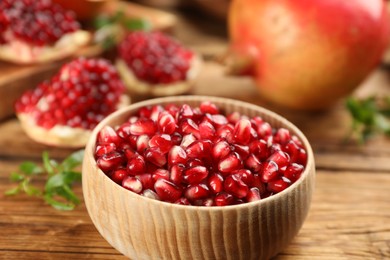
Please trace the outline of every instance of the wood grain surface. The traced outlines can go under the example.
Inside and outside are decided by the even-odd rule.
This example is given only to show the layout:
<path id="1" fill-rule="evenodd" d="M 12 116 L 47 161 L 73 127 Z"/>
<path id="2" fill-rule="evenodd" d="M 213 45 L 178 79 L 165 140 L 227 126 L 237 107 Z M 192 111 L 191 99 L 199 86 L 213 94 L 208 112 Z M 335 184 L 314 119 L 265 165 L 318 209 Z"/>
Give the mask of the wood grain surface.
<path id="1" fill-rule="evenodd" d="M 343 142 L 350 128 L 350 119 L 341 101 L 326 112 L 318 113 L 301 113 L 273 106 L 262 100 L 250 79 L 224 76 L 222 67 L 213 62 L 206 62 L 193 94 L 228 97 L 246 101 L 263 106 L 281 114 L 298 126 L 308 138 L 312 145 L 315 155 L 317 170 L 316 188 L 308 217 L 299 233 L 294 239 L 275 259 L 390 259 L 390 140 L 383 137 L 376 137 L 363 146 Z M 29 196 L 7 197 L 2 194 L 14 185 L 8 179 L 10 172 L 16 170 L 21 161 L 28 159 L 39 162 L 42 151 L 47 150 L 54 158 L 63 158 L 73 150 L 51 148 L 37 144 L 27 138 L 15 118 L 0 123 L 0 259 L 126 259 L 122 255 L 108 244 L 100 235 L 92 223 L 83 203 L 73 211 L 69 212 L 56 211 L 41 201 Z M 206 19 L 189 12 L 180 16 L 176 34 L 185 43 L 208 57 L 217 53 L 223 53 L 227 45 L 224 25 L 208 23 Z M 377 69 L 354 94 L 362 96 L 390 94 L 389 72 Z M 77 195 L 82 196 L 81 184 L 75 186 Z M 37 185 L 42 187 L 44 183 L 42 179 L 37 181 Z"/>

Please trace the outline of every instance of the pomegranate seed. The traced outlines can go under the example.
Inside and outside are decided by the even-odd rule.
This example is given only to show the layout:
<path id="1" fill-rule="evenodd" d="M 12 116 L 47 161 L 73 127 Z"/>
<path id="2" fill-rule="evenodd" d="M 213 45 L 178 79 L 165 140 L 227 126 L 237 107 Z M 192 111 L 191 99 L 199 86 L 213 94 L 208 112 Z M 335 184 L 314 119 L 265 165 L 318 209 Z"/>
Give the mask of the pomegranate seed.
<path id="1" fill-rule="evenodd" d="M 204 140 L 200 141 L 196 141 L 187 147 L 186 152 L 188 157 L 193 158 L 205 158 L 209 156 L 211 152 L 212 146 L 211 141 L 207 140 Z"/>
<path id="2" fill-rule="evenodd" d="M 187 161 L 186 166 L 187 168 L 191 168 L 197 166 L 205 166 L 204 162 L 199 159 L 195 158 L 191 158 Z"/>
<path id="3" fill-rule="evenodd" d="M 267 183 L 277 178 L 279 175 L 278 171 L 279 169 L 278 165 L 273 161 L 266 161 L 263 166 L 263 169 L 261 177 L 263 182 Z"/>
<path id="4" fill-rule="evenodd" d="M 174 202 L 178 200 L 181 196 L 182 195 L 182 191 L 178 186 L 171 182 L 167 180 L 163 179 L 159 179 L 154 183 L 154 188 L 157 194 L 161 200 L 170 202 Z"/>
<path id="5" fill-rule="evenodd" d="M 215 194 L 221 192 L 223 187 L 223 178 L 220 174 L 214 173 L 208 179 L 208 186 L 210 187 L 210 191 L 214 193 Z"/>
<path id="6" fill-rule="evenodd" d="M 186 148 L 190 145 L 195 141 L 197 140 L 193 134 L 189 134 L 184 136 L 183 136 L 180 146 L 184 148 Z"/>
<path id="7" fill-rule="evenodd" d="M 252 152 L 260 160 L 265 160 L 269 155 L 267 144 L 263 139 L 259 140 L 255 140 L 249 144 L 249 148 L 251 154 Z"/>
<path id="8" fill-rule="evenodd" d="M 284 176 L 290 180 L 291 182 L 295 182 L 300 176 L 304 169 L 304 166 L 301 165 L 296 163 L 292 163 L 291 165 L 287 166 L 286 170 L 283 172 Z"/>
<path id="9" fill-rule="evenodd" d="M 199 124 L 200 139 L 213 139 L 215 135 L 216 130 L 215 129 L 213 125 L 207 121 L 205 121 Z"/>
<path id="10" fill-rule="evenodd" d="M 228 122 L 233 124 L 235 125 L 241 118 L 241 114 L 238 112 L 234 112 L 232 113 L 227 116 Z"/>
<path id="11" fill-rule="evenodd" d="M 300 149 L 299 150 L 299 154 L 296 162 L 302 165 L 306 165 L 307 159 L 307 155 L 306 151 L 302 148 Z"/>
<path id="12" fill-rule="evenodd" d="M 288 187 L 289 187 L 290 183 L 287 182 L 282 179 L 277 179 L 279 180 L 276 180 L 269 182 L 267 187 L 269 191 L 273 192 L 278 193 L 284 190 Z"/>
<path id="13" fill-rule="evenodd" d="M 137 148 L 137 144 L 138 136 L 132 135 L 128 137 L 127 140 L 131 147 L 136 150 Z"/>
<path id="14" fill-rule="evenodd" d="M 280 145 L 284 145 L 287 144 L 288 141 L 290 141 L 291 137 L 289 130 L 288 130 L 284 128 L 279 128 L 276 132 L 274 136 L 274 141 L 280 144 Z"/>
<path id="15" fill-rule="evenodd" d="M 226 117 L 225 116 L 220 114 L 215 114 L 217 115 L 211 115 L 211 119 L 213 124 L 216 128 L 218 128 L 222 126 L 227 125 L 228 121 Z"/>
<path id="16" fill-rule="evenodd" d="M 139 155 L 137 155 L 128 161 L 127 166 L 127 170 L 129 175 L 133 175 L 134 176 L 140 173 L 144 173 L 146 168 L 145 166 L 145 162 L 143 157 Z"/>
<path id="17" fill-rule="evenodd" d="M 180 145 L 183 139 L 182 135 L 177 132 L 174 132 L 171 136 L 172 144 L 175 145 Z"/>
<path id="18" fill-rule="evenodd" d="M 265 122 L 260 125 L 259 125 L 257 129 L 257 133 L 260 138 L 265 138 L 272 135 L 272 128 L 270 124 L 266 122 Z"/>
<path id="19" fill-rule="evenodd" d="M 215 205 L 214 202 L 215 201 L 211 198 L 205 198 L 207 199 L 201 200 L 201 206 L 203 206 L 210 207 Z"/>
<path id="20" fill-rule="evenodd" d="M 155 148 L 149 148 L 145 150 L 144 156 L 146 160 L 147 161 L 152 163 L 159 167 L 160 167 L 164 166 L 167 162 L 166 156 L 163 154 L 159 148 L 153 147 Z"/>
<path id="21" fill-rule="evenodd" d="M 156 122 L 158 121 L 160 115 L 164 110 L 164 108 L 160 105 L 156 105 L 151 108 L 151 114 L 149 118 L 153 121 Z"/>
<path id="22" fill-rule="evenodd" d="M 246 197 L 249 191 L 249 189 L 248 187 L 240 177 L 236 175 L 230 175 L 228 176 L 227 176 L 224 182 L 224 190 L 229 193 L 230 193 L 234 196 L 241 199 L 242 198 Z"/>
<path id="23" fill-rule="evenodd" d="M 180 121 L 182 119 L 189 119 L 193 118 L 194 114 L 194 111 L 193 110 L 189 105 L 185 104 L 180 108 L 179 115 L 180 113 L 180 119 L 179 117 Z"/>
<path id="24" fill-rule="evenodd" d="M 141 135 L 137 138 L 136 147 L 137 152 L 140 153 L 145 152 L 143 151 L 150 147 L 149 143 L 150 139 L 148 135 L 142 134 L 144 135 Z"/>
<path id="25" fill-rule="evenodd" d="M 234 153 L 231 153 L 223 159 L 218 163 L 218 168 L 220 172 L 225 173 L 230 173 L 241 168 L 242 166 L 242 162 L 238 154 L 233 152 Z"/>
<path id="26" fill-rule="evenodd" d="M 200 139 L 200 134 L 198 125 L 191 119 L 187 119 L 183 120 L 180 126 L 180 128 L 183 134 L 192 134 L 194 135 L 196 139 Z"/>
<path id="27" fill-rule="evenodd" d="M 157 193 L 150 189 L 145 189 L 142 193 L 142 195 L 146 197 L 151 199 L 160 200 L 160 199 L 157 194 Z"/>
<path id="28" fill-rule="evenodd" d="M 124 156 L 121 154 L 117 152 L 112 152 L 102 156 L 97 159 L 97 164 L 102 171 L 107 172 L 115 169 L 122 165 L 124 161 Z"/>
<path id="29" fill-rule="evenodd" d="M 173 134 L 177 127 L 176 124 L 174 117 L 168 112 L 166 111 L 160 112 L 157 124 L 160 131 L 165 134 Z"/>
<path id="30" fill-rule="evenodd" d="M 245 161 L 245 166 L 252 171 L 256 173 L 260 172 L 262 168 L 262 165 L 258 158 L 253 154 L 251 154 Z"/>
<path id="31" fill-rule="evenodd" d="M 253 182 L 252 186 L 258 188 L 260 192 L 261 195 L 265 193 L 266 191 L 265 183 L 263 183 L 261 179 L 262 179 L 260 175 L 258 174 L 254 174 L 253 177 Z"/>
<path id="32" fill-rule="evenodd" d="M 162 179 L 169 180 L 170 172 L 167 170 L 160 168 L 158 169 L 157 169 L 153 172 L 152 177 L 154 182 L 155 182 L 159 179 Z"/>
<path id="33" fill-rule="evenodd" d="M 136 156 L 137 154 L 138 156 L 138 153 L 132 149 L 130 148 L 126 149 L 125 148 L 124 153 L 125 155 L 128 160 L 130 160 Z"/>
<path id="34" fill-rule="evenodd" d="M 176 164 L 172 166 L 170 171 L 169 180 L 173 182 L 174 184 L 179 185 L 183 182 L 183 173 L 185 169 L 185 166 L 182 164 Z"/>
<path id="35" fill-rule="evenodd" d="M 248 146 L 235 144 L 233 146 L 233 150 L 239 154 L 241 159 L 244 160 L 248 158 L 246 157 L 248 157 L 250 153 L 249 148 Z"/>
<path id="36" fill-rule="evenodd" d="M 124 178 L 122 182 L 122 186 L 125 188 L 138 194 L 141 193 L 142 189 L 143 189 L 141 181 L 133 176 L 129 176 L 125 178 Z"/>
<path id="37" fill-rule="evenodd" d="M 151 112 L 152 108 L 151 106 L 145 106 L 147 107 L 143 107 L 139 109 L 138 113 L 140 117 L 149 118 L 150 118 L 152 111 Z"/>
<path id="38" fill-rule="evenodd" d="M 204 184 L 196 184 L 194 185 L 190 185 L 185 191 L 185 197 L 192 201 L 207 198 L 209 195 L 209 188 Z"/>
<path id="39" fill-rule="evenodd" d="M 209 113 L 207 114 L 212 114 L 212 115 L 220 113 L 218 107 L 214 104 L 210 102 L 206 101 L 205 101 L 201 103 L 199 107 L 201 112 L 204 114 Z"/>
<path id="40" fill-rule="evenodd" d="M 113 128 L 109 126 L 104 126 L 100 131 L 98 135 L 97 142 L 98 144 L 103 145 L 108 145 L 112 143 L 116 145 L 120 144 L 121 143 L 121 139 Z"/>
<path id="41" fill-rule="evenodd" d="M 225 157 L 230 153 L 231 149 L 229 144 L 225 141 L 219 141 L 213 146 L 212 153 L 213 158 L 217 160 Z"/>
<path id="42" fill-rule="evenodd" d="M 141 181 L 143 189 L 152 189 L 154 185 L 154 181 L 152 177 L 152 174 L 148 173 L 145 173 L 134 176 Z"/>
<path id="43" fill-rule="evenodd" d="M 179 164 L 183 164 L 187 162 L 187 155 L 185 151 L 182 147 L 178 146 L 173 146 L 170 150 L 168 154 L 168 164 L 171 165 Z"/>
<path id="44" fill-rule="evenodd" d="M 131 123 L 130 122 L 126 122 L 122 124 L 116 131 L 117 135 L 123 139 L 126 139 L 130 134 L 130 127 Z"/>
<path id="45" fill-rule="evenodd" d="M 249 143 L 251 138 L 251 122 L 247 119 L 240 119 L 236 124 L 234 130 L 234 137 L 236 142 L 240 144 L 244 144 L 244 145 Z"/>
<path id="46" fill-rule="evenodd" d="M 232 174 L 237 176 L 247 185 L 251 187 L 254 181 L 254 177 L 251 171 L 247 169 L 241 169 L 233 172 Z"/>
<path id="47" fill-rule="evenodd" d="M 202 166 L 195 166 L 184 171 L 183 178 L 183 180 L 187 183 L 191 184 L 195 184 L 199 183 L 205 179 L 208 175 L 209 173 L 206 167 Z"/>
<path id="48" fill-rule="evenodd" d="M 291 162 L 296 162 L 298 159 L 300 153 L 299 149 L 301 148 L 292 140 L 289 140 L 286 145 L 282 148 L 283 151 L 289 154 Z"/>
<path id="49" fill-rule="evenodd" d="M 171 138 L 171 136 L 166 134 L 156 134 L 150 139 L 149 144 L 150 147 L 159 147 L 163 154 L 167 153 L 170 150 L 173 145 Z"/>
<path id="50" fill-rule="evenodd" d="M 261 200 L 261 197 L 259 189 L 255 187 L 251 187 L 246 197 L 246 199 L 249 203 L 250 202 Z"/>
<path id="51" fill-rule="evenodd" d="M 153 120 L 149 119 L 139 119 L 138 121 L 130 125 L 130 133 L 133 135 L 152 135 L 157 131 L 156 126 Z"/>
<path id="52" fill-rule="evenodd" d="M 177 201 L 173 202 L 176 204 L 183 205 L 191 205 L 191 204 L 187 198 L 183 197 L 179 198 Z"/>
<path id="53" fill-rule="evenodd" d="M 95 156 L 98 157 L 99 157 L 112 152 L 116 150 L 116 145 L 113 143 L 109 143 L 107 144 L 97 145 L 95 151 Z"/>
<path id="54" fill-rule="evenodd" d="M 230 125 L 224 125 L 218 128 L 215 135 L 221 137 L 219 138 L 223 138 L 229 143 L 234 143 L 234 136 L 233 134 L 234 128 L 233 126 L 229 124 Z"/>
<path id="55" fill-rule="evenodd" d="M 269 161 L 273 161 L 277 164 L 279 168 L 282 168 L 288 165 L 290 160 L 290 159 L 287 153 L 284 152 L 279 150 L 272 154 L 268 159 Z"/>
<path id="56" fill-rule="evenodd" d="M 120 169 L 122 168 L 118 169 L 117 169 L 113 171 L 111 175 L 111 179 L 118 184 L 121 184 L 123 180 L 127 175 L 127 173 L 126 169 Z"/>
<path id="57" fill-rule="evenodd" d="M 234 201 L 234 199 L 233 195 L 230 194 L 225 192 L 222 192 L 215 196 L 214 201 L 215 205 L 218 206 L 222 206 L 233 205 Z"/>

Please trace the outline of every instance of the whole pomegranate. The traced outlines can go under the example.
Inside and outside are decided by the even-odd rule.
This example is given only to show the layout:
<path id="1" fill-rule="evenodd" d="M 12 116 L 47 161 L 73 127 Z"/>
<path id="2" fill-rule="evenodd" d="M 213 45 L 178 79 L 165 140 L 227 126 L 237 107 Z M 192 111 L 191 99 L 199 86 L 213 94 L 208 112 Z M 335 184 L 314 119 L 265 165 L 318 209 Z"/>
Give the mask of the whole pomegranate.
<path id="1" fill-rule="evenodd" d="M 229 29 L 234 62 L 239 72 L 253 75 L 262 96 L 273 102 L 290 108 L 312 110 L 325 108 L 349 93 L 362 82 L 378 63 L 387 44 L 389 33 L 389 20 L 386 11 L 386 6 L 383 0 L 352 0 L 346 1 L 330 0 L 233 0 L 229 12 Z"/>

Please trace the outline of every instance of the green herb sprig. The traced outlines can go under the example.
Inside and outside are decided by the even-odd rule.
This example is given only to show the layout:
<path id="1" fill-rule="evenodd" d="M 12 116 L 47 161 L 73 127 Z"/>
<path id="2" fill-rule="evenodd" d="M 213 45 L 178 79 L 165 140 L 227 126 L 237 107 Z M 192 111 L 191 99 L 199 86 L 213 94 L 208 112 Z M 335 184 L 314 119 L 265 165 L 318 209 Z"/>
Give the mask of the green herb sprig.
<path id="1" fill-rule="evenodd" d="M 352 117 L 352 122 L 351 137 L 355 136 L 360 143 L 364 143 L 371 137 L 377 134 L 383 134 L 390 137 L 390 97 L 372 97 L 374 96 L 363 99 L 359 99 L 351 97 L 347 99 L 346 106 L 348 110 Z"/>
<path id="2" fill-rule="evenodd" d="M 14 182 L 18 182 L 17 186 L 5 192 L 6 195 L 15 195 L 23 192 L 30 196 L 35 196 L 44 199 L 46 203 L 59 210 L 72 210 L 81 202 L 77 195 L 73 192 L 72 187 L 74 183 L 81 181 L 81 173 L 75 169 L 81 165 L 84 153 L 84 149 L 80 151 L 74 152 L 60 163 L 49 158 L 49 154 L 46 151 L 42 153 L 43 167 L 41 167 L 35 163 L 30 161 L 24 162 L 19 166 L 19 171 L 11 173 L 10 180 Z M 46 183 L 43 190 L 33 185 L 32 181 L 39 175 L 46 177 Z"/>

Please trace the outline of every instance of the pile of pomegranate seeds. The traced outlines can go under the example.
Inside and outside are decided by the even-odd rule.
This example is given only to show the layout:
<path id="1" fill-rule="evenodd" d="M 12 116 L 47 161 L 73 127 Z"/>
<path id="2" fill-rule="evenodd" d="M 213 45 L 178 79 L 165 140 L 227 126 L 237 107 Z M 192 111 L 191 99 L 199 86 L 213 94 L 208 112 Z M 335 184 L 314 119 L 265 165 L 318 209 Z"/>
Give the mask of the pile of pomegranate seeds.
<path id="1" fill-rule="evenodd" d="M 87 129 L 92 129 L 106 116 L 116 110 L 121 97 L 125 93 L 125 88 L 115 68 L 109 61 L 102 59 L 92 59 L 78 58 L 62 67 L 57 75 L 50 80 L 42 83 L 35 89 L 26 91 L 15 104 L 16 113 L 26 113 L 33 117 L 37 125 L 49 129 L 56 125 L 62 125 Z"/>
<path id="2" fill-rule="evenodd" d="M 263 199 L 284 190 L 299 178 L 306 164 L 307 156 L 301 142 L 285 128 L 274 129 L 260 117 L 249 118 L 236 112 L 226 116 L 221 113 L 215 104 L 204 102 L 199 107 L 193 108 L 187 105 L 178 106 L 174 105 L 145 107 L 115 130 L 109 126 L 104 127 L 98 135 L 95 156 L 98 167 L 114 181 L 129 190 L 147 197 L 177 204 L 203 206 L 221 206 L 245 203 Z"/>
<path id="3" fill-rule="evenodd" d="M 160 32 L 147 32 L 137 31 L 128 35 L 119 46 L 119 56 L 125 61 L 127 65 L 136 76 L 140 80 L 153 84 L 167 84 L 185 80 L 187 76 L 187 72 L 190 67 L 190 62 L 193 56 L 193 53 L 182 46 L 176 41 Z"/>
<path id="4" fill-rule="evenodd" d="M 53 3 L 49 0 L 0 0 L 0 44 L 17 39 L 30 44 L 40 46 L 52 44 L 62 37 L 64 34 L 76 31 L 81 27 L 76 20 L 73 12 L 63 9 L 60 5 Z"/>

